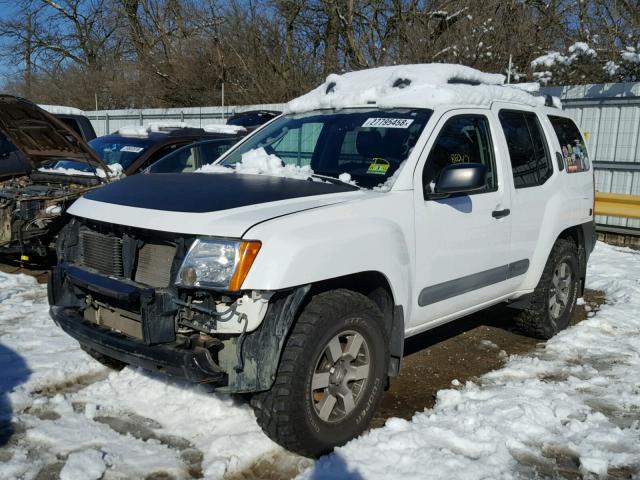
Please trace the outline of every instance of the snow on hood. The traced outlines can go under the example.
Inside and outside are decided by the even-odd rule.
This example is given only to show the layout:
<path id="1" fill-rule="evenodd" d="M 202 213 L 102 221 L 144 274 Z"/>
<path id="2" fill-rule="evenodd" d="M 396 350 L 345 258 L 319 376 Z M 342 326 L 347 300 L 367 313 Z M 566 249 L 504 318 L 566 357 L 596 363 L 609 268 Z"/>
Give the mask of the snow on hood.
<path id="1" fill-rule="evenodd" d="M 69 115 L 84 115 L 83 111 L 74 107 L 63 106 L 55 105 L 47 105 L 39 104 L 38 106 L 48 112 L 52 114 Z"/>
<path id="2" fill-rule="evenodd" d="M 231 134 L 243 134 L 247 132 L 247 130 L 245 127 L 237 125 L 217 124 L 209 124 L 203 126 L 202 129 L 206 132 L 210 133 Z"/>
<path id="3" fill-rule="evenodd" d="M 296 113 L 329 108 L 335 109 L 366 106 L 374 104 L 378 107 L 391 108 L 403 107 L 412 108 L 428 108 L 446 104 L 487 105 L 496 100 L 515 102 L 533 106 L 544 106 L 544 98 L 534 96 L 519 88 L 504 84 L 505 75 L 485 73 L 475 69 L 461 65 L 445 64 L 415 64 L 407 65 L 381 67 L 346 73 L 341 75 L 335 74 L 329 75 L 324 83 L 310 92 L 287 103 L 284 109 L 285 113 Z"/>
<path id="4" fill-rule="evenodd" d="M 211 164 L 202 166 L 196 173 L 231 173 L 263 175 L 304 180 L 309 179 L 314 173 L 310 166 L 284 165 L 282 160 L 276 155 L 267 153 L 263 147 L 257 149 L 253 149 L 243 154 L 240 162 L 236 163 L 233 167 L 228 167 L 221 164 Z"/>
<path id="5" fill-rule="evenodd" d="M 43 167 L 38 169 L 39 172 L 48 173 L 60 174 L 72 176 L 87 176 L 91 177 L 96 176 L 103 179 L 107 177 L 105 171 L 101 168 L 96 168 L 95 172 L 78 170 L 71 168 L 65 168 L 59 167 L 57 168 Z M 111 180 L 120 178 L 123 174 L 123 168 L 120 163 L 107 165 L 109 171 L 108 173 Z"/>
<path id="6" fill-rule="evenodd" d="M 258 148 L 249 151 L 242 155 L 242 160 L 235 165 L 236 173 L 247 174 L 259 174 L 273 176 L 306 180 L 314 173 L 310 166 L 284 165 L 281 159 L 277 155 L 267 153 L 264 148 Z"/>

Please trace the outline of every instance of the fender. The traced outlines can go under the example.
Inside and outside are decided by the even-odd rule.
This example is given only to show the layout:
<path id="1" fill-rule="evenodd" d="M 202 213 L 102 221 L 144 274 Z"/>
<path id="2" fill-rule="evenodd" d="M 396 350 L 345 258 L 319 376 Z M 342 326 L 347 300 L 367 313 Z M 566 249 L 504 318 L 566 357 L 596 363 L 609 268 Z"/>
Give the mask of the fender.
<path id="1" fill-rule="evenodd" d="M 242 286 L 243 290 L 280 290 L 367 271 L 376 271 L 385 276 L 391 288 L 395 304 L 403 307 L 405 314 L 410 308 L 411 279 L 413 278 L 414 256 L 409 239 L 413 239 L 412 192 L 392 192 L 380 194 L 372 192 L 364 199 L 346 204 L 332 205 L 263 222 L 249 229 L 243 238 L 262 241 L 262 246 Z"/>

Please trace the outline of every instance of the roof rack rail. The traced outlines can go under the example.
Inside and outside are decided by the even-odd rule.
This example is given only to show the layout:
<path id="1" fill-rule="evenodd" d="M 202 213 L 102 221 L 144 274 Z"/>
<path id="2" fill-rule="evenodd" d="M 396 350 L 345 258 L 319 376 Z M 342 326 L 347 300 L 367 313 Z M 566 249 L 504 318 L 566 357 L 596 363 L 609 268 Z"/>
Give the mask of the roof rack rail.
<path id="1" fill-rule="evenodd" d="M 161 127 L 158 131 L 166 132 L 170 135 L 174 135 L 197 134 L 203 134 L 207 132 L 203 128 L 193 127 Z"/>
<path id="2" fill-rule="evenodd" d="M 549 94 L 545 94 L 545 106 L 550 107 L 558 108 L 556 104 L 554 103 L 553 96 Z"/>
<path id="3" fill-rule="evenodd" d="M 462 78 L 456 77 L 452 77 L 447 80 L 448 85 L 449 84 L 462 84 L 466 85 L 475 86 L 481 85 L 481 82 L 473 80 L 469 80 Z"/>
<path id="4" fill-rule="evenodd" d="M 392 86 L 395 88 L 399 88 L 401 89 L 406 87 L 410 85 L 411 84 L 411 80 L 406 78 L 397 78 L 394 82 Z"/>

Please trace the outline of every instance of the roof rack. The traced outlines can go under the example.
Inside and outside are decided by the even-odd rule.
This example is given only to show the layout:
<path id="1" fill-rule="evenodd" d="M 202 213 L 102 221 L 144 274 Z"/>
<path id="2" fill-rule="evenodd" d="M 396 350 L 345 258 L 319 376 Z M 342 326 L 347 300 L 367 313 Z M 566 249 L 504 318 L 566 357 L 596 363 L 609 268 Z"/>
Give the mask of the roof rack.
<path id="1" fill-rule="evenodd" d="M 396 79 L 392 86 L 395 88 L 399 88 L 401 89 L 406 87 L 410 85 L 411 84 L 411 80 L 406 78 L 399 78 L 397 79 Z"/>
<path id="2" fill-rule="evenodd" d="M 448 85 L 449 84 L 460 84 L 464 85 L 477 86 L 482 84 L 481 82 L 472 80 L 469 80 L 457 77 L 452 77 L 447 80 Z"/>

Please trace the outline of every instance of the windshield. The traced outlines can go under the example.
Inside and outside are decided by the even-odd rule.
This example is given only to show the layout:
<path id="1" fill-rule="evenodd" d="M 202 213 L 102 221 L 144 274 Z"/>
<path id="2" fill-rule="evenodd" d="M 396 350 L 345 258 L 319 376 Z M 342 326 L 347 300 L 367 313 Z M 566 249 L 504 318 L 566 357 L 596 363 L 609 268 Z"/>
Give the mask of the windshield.
<path id="1" fill-rule="evenodd" d="M 244 142 L 222 161 L 223 166 L 232 166 L 242 161 L 243 154 L 261 148 L 268 154 L 277 156 L 284 165 L 311 168 L 314 174 L 343 179 L 348 178 L 361 187 L 372 188 L 385 183 L 398 169 L 411 152 L 432 112 L 424 109 L 416 110 L 403 109 L 383 110 L 373 108 L 321 113 L 315 112 L 304 114 L 283 116 L 258 132 Z"/>
<path id="2" fill-rule="evenodd" d="M 88 143 L 97 153 L 106 165 L 120 164 L 125 169 L 128 167 L 146 151 L 151 146 L 155 143 L 152 139 L 148 138 L 122 137 L 118 136 L 107 136 L 96 138 Z"/>
<path id="3" fill-rule="evenodd" d="M 215 161 L 227 150 L 239 140 L 239 137 L 232 137 L 225 139 L 221 139 L 197 143 L 183 147 L 164 157 L 155 163 L 146 170 L 146 173 L 185 173 L 192 172 Z"/>
<path id="4" fill-rule="evenodd" d="M 112 136 L 105 136 L 96 138 L 88 143 L 96 152 L 103 162 L 109 166 L 114 166 L 121 165 L 123 170 L 128 167 L 147 150 L 154 143 L 153 139 L 143 138 Z M 93 172 L 95 169 L 86 163 L 69 160 L 61 160 L 47 166 L 48 168 L 57 169 L 65 169 L 78 172 Z M 120 170 L 120 166 L 116 169 Z"/>

